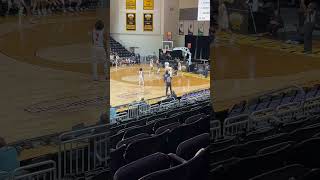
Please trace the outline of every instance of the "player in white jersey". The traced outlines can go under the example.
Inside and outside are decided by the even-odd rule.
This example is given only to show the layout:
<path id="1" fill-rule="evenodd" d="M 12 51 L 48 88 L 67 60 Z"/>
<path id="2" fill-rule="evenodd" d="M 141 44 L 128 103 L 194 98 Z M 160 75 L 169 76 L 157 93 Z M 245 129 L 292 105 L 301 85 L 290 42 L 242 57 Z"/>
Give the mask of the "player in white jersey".
<path id="1" fill-rule="evenodd" d="M 157 58 L 156 62 L 157 68 L 157 74 L 161 73 L 160 72 L 160 65 L 161 67 L 159 59 Z"/>
<path id="2" fill-rule="evenodd" d="M 177 75 L 180 75 L 180 73 L 182 70 L 182 66 L 180 60 L 178 62 L 178 68 Z"/>
<path id="3" fill-rule="evenodd" d="M 104 30 L 104 23 L 100 20 L 96 22 L 94 29 L 92 33 L 93 46 L 92 49 L 92 57 L 91 62 L 92 60 L 92 66 L 93 80 L 97 81 L 98 79 L 98 64 L 100 63 L 104 63 L 104 67 L 106 67 L 106 62 L 107 64 L 106 57 L 105 47 Z"/>
<path id="4" fill-rule="evenodd" d="M 150 60 L 150 71 L 152 72 L 154 68 L 154 61 L 152 57 Z"/>
<path id="5" fill-rule="evenodd" d="M 139 73 L 138 75 L 139 77 L 138 76 L 139 80 L 139 86 L 144 86 L 144 73 L 142 68 L 141 67 L 138 73 Z"/>

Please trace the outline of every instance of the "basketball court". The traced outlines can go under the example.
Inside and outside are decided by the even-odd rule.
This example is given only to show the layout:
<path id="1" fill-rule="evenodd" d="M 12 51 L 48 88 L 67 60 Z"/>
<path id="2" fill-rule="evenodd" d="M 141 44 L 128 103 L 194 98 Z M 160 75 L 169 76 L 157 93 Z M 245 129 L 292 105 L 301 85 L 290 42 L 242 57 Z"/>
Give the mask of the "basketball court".
<path id="1" fill-rule="evenodd" d="M 158 75 L 156 70 L 150 72 L 150 67 L 146 65 L 134 65 L 132 66 L 126 66 L 118 68 L 111 68 L 110 81 L 110 100 L 111 106 L 117 106 L 126 104 L 141 100 L 143 98 L 146 100 L 153 99 L 165 96 L 165 84 L 163 78 L 164 73 L 165 73 L 163 68 Z M 191 73 L 181 72 L 181 73 L 173 77 L 172 88 L 175 93 L 179 96 L 197 90 L 206 89 L 210 88 L 210 78 L 205 78 L 204 76 Z M 138 81 L 138 72 L 140 67 L 144 68 L 145 78 L 145 86 L 143 87 L 139 86 Z"/>
<path id="2" fill-rule="evenodd" d="M 0 115 L 1 121 L 0 131 L 2 136 L 10 143 L 16 141 L 38 137 L 70 130 L 73 126 L 82 123 L 89 125 L 96 123 L 100 115 L 105 109 L 106 106 L 107 84 L 102 75 L 99 82 L 93 82 L 91 77 L 90 48 L 91 38 L 89 34 L 97 18 L 96 12 L 86 12 L 75 15 L 55 15 L 38 18 L 36 23 L 30 24 L 28 20 L 22 17 L 20 25 L 18 17 L 11 17 L 0 19 L 0 57 L 1 61 L 0 70 L 2 86 L 1 101 L 0 103 L 2 108 Z"/>
<path id="3" fill-rule="evenodd" d="M 224 110 L 229 108 L 234 104 L 246 99 L 256 97 L 267 92 L 283 88 L 294 85 L 304 86 L 319 83 L 318 78 L 320 74 L 320 53 L 319 42 L 315 41 L 313 43 L 314 45 L 313 54 L 306 54 L 302 53 L 303 49 L 303 45 L 291 45 L 278 40 L 273 40 L 261 37 L 257 37 L 235 34 L 234 42 L 230 42 L 230 35 L 222 33 L 217 35 L 218 41 L 215 46 L 210 49 L 213 59 L 211 88 L 213 92 L 214 104 L 216 110 Z"/>

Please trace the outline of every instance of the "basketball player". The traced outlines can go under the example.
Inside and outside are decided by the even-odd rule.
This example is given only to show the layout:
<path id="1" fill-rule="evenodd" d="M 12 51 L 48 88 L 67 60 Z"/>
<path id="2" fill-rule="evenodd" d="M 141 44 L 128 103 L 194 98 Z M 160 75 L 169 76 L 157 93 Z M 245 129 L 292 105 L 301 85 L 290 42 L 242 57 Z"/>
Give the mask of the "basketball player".
<path id="1" fill-rule="evenodd" d="M 7 0 L 7 10 L 6 15 L 7 17 L 10 13 L 10 11 L 12 7 L 12 1 L 11 0 Z"/>
<path id="2" fill-rule="evenodd" d="M 157 58 L 156 62 L 157 68 L 157 74 L 161 73 L 160 72 L 160 62 L 158 58 Z"/>
<path id="3" fill-rule="evenodd" d="M 316 11 L 316 4 L 312 2 L 310 3 L 309 4 L 306 13 L 304 25 L 304 52 L 310 54 L 308 53 L 312 53 L 312 46 L 313 32 L 315 27 L 316 21 L 317 12 Z"/>
<path id="4" fill-rule="evenodd" d="M 178 62 L 178 68 L 177 75 L 180 75 L 180 73 L 182 70 L 182 66 L 180 60 Z"/>
<path id="5" fill-rule="evenodd" d="M 139 76 L 139 86 L 144 86 L 144 73 L 142 68 L 140 68 L 138 76 Z"/>
<path id="6" fill-rule="evenodd" d="M 173 69 L 174 68 L 170 67 L 168 69 L 169 74 L 172 79 L 173 76 Z"/>
<path id="7" fill-rule="evenodd" d="M 229 26 L 229 16 L 227 8 L 225 4 L 224 0 L 219 0 L 218 15 L 218 21 L 219 27 L 219 31 L 224 31 L 230 34 L 231 34 L 230 43 L 233 43 L 235 39 L 235 37 L 231 30 Z"/>
<path id="8" fill-rule="evenodd" d="M 150 75 L 153 70 L 154 68 L 154 62 L 152 61 L 154 61 L 152 57 L 150 60 L 150 73 L 149 73 Z"/>
<path id="9" fill-rule="evenodd" d="M 94 81 L 98 81 L 98 66 L 99 62 L 102 62 L 107 63 L 106 60 L 105 44 L 104 33 L 104 23 L 100 20 L 98 20 L 95 25 L 92 35 L 93 42 L 92 55 L 92 71 L 93 79 Z"/>

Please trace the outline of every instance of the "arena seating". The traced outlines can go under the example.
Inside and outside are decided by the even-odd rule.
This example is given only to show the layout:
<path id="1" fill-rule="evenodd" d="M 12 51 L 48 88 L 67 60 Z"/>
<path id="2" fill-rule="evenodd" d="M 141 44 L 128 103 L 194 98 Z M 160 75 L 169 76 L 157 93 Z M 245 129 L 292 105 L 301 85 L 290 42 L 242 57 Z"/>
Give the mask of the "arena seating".
<path id="1" fill-rule="evenodd" d="M 123 58 L 132 57 L 134 54 L 130 52 L 120 43 L 114 39 L 115 38 L 110 37 L 110 48 L 112 53 L 115 53 L 119 55 L 119 57 Z"/>
<path id="2" fill-rule="evenodd" d="M 119 113 L 116 117 L 116 124 L 106 124 L 74 130 L 60 134 L 58 142 L 58 153 L 48 155 L 27 161 L 22 162 L 22 167 L 16 170 L 25 169 L 29 171 L 23 171 L 23 176 L 18 175 L 17 179 L 39 176 L 40 179 L 93 179 L 97 180 L 104 179 L 167 179 L 175 179 L 180 176 L 183 179 L 207 179 L 209 147 L 210 138 L 209 131 L 209 123 L 213 116 L 210 101 L 209 90 L 197 91 L 199 92 L 190 93 L 177 99 L 170 98 L 155 104 L 147 104 L 143 103 L 133 104 L 125 111 Z M 39 166 L 43 168 L 31 168 Z"/>
<path id="3" fill-rule="evenodd" d="M 72 131 L 60 135 L 59 154 L 50 156 L 56 170 L 58 179 L 69 178 L 92 178 L 96 180 L 105 179 L 141 179 L 145 180 L 170 179 L 205 179 L 224 180 L 235 179 L 239 180 L 250 179 L 254 180 L 269 179 L 319 179 L 320 159 L 318 155 L 320 148 L 320 119 L 319 85 L 308 88 L 302 88 L 292 87 L 268 93 L 259 97 L 252 101 L 244 101 L 235 105 L 224 115 L 215 116 L 210 105 L 208 90 L 188 94 L 177 99 L 171 99 L 156 104 L 134 103 L 127 110 L 117 114 L 116 119 L 117 124 L 109 125 L 101 125 L 81 130 Z M 215 117 L 225 117 L 220 120 Z"/>
<path id="4" fill-rule="evenodd" d="M 315 179 L 320 177 L 317 168 L 320 168 L 318 152 L 319 152 L 320 146 L 318 133 L 320 133 L 320 121 L 319 111 L 320 103 L 319 99 L 320 92 L 319 85 L 305 88 L 295 87 L 290 87 L 271 92 L 251 100 L 241 102 L 235 105 L 224 115 L 224 119 L 217 119 L 210 122 L 211 139 L 210 150 L 210 178 L 215 180 L 244 179 L 260 180 L 265 179 Z"/>

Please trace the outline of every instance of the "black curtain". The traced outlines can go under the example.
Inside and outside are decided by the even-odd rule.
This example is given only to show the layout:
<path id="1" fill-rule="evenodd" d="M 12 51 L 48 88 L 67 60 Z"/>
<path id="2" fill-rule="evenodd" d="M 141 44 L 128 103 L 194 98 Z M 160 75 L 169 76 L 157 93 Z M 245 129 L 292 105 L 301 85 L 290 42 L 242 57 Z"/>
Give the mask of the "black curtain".
<path id="1" fill-rule="evenodd" d="M 209 59 L 210 54 L 209 50 L 210 52 L 210 40 L 209 36 L 199 36 L 198 39 L 198 51 L 202 52 L 201 53 L 201 57 L 198 57 L 204 59 Z"/>
<path id="2" fill-rule="evenodd" d="M 189 49 L 192 55 L 192 58 L 196 57 L 195 56 L 195 54 L 197 46 L 196 40 L 196 36 L 190 35 L 186 35 L 185 38 L 185 47 L 188 47 L 189 42 L 191 44 L 191 48 Z"/>
<path id="3" fill-rule="evenodd" d="M 191 47 L 190 51 L 192 55 L 192 58 L 199 59 L 209 59 L 210 53 L 210 40 L 209 36 L 200 36 L 186 35 L 185 38 L 185 47 L 188 47 L 188 44 L 191 43 Z"/>

